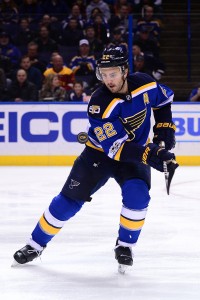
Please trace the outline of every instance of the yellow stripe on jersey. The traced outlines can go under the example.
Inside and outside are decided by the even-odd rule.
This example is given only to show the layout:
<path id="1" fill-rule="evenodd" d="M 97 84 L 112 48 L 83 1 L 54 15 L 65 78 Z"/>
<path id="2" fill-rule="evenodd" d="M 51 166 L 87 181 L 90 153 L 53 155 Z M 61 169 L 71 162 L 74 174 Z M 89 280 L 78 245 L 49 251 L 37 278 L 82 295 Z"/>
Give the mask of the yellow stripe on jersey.
<path id="1" fill-rule="evenodd" d="M 124 145 L 123 143 L 117 152 L 114 158 L 115 160 L 119 161 L 120 160 L 120 156 L 123 148 L 124 146 Z"/>
<path id="2" fill-rule="evenodd" d="M 120 99 L 121 102 L 121 99 L 119 98 L 114 98 L 110 103 L 104 112 L 102 116 L 103 119 L 109 117 L 107 116 L 109 111 L 116 106 L 116 101 L 117 103 Z"/>
<path id="3" fill-rule="evenodd" d="M 85 145 L 89 146 L 89 147 L 93 148 L 102 152 L 103 152 L 105 151 L 101 148 L 97 147 L 93 144 L 89 141 L 91 140 L 88 140 Z"/>
<path id="4" fill-rule="evenodd" d="M 45 233 L 49 235 L 53 235 L 57 234 L 60 230 L 62 228 L 57 228 L 51 225 L 45 220 L 44 216 L 42 216 L 39 221 L 39 224 L 41 228 Z"/>
<path id="5" fill-rule="evenodd" d="M 136 96 L 144 92 L 152 89 L 157 87 L 156 83 L 155 82 L 151 82 L 151 83 L 146 84 L 142 86 L 131 92 L 132 97 L 133 96 Z"/>
<path id="6" fill-rule="evenodd" d="M 130 230 L 137 230 L 141 229 L 144 224 L 145 219 L 141 220 L 131 220 L 124 218 L 121 214 L 120 219 L 120 226 L 121 224 L 124 228 L 125 227 Z"/>

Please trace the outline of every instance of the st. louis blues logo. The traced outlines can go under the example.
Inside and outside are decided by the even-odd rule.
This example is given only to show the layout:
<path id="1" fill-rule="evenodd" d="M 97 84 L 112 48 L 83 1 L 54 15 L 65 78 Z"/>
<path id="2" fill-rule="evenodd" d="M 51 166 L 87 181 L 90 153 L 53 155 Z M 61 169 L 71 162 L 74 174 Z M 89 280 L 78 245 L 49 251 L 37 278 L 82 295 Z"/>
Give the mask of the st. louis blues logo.
<path id="1" fill-rule="evenodd" d="M 71 179 L 71 184 L 70 182 L 69 188 L 72 189 L 75 187 L 76 187 L 81 183 L 77 181 L 76 181 L 73 179 Z"/>
<path id="2" fill-rule="evenodd" d="M 134 131 L 140 127 L 144 121 L 147 113 L 146 107 L 145 109 L 132 116 L 125 118 L 124 119 L 120 118 L 124 126 L 124 127 L 128 134 L 129 138 L 129 140 L 133 140 L 135 137 Z"/>

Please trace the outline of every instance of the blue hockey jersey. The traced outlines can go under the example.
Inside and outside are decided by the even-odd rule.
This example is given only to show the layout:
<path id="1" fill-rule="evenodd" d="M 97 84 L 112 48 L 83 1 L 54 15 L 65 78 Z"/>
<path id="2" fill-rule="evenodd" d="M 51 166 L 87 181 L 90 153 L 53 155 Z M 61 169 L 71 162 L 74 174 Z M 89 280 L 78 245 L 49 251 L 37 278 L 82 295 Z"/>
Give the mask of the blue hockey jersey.
<path id="1" fill-rule="evenodd" d="M 112 159 L 120 161 L 121 154 L 126 149 L 126 153 L 134 157 L 134 153 L 127 151 L 133 143 L 143 146 L 147 143 L 151 126 L 151 113 L 152 109 L 161 109 L 165 106 L 170 104 L 173 100 L 174 93 L 169 87 L 157 83 L 147 74 L 137 72 L 127 77 L 129 94 L 113 94 L 104 84 L 94 92 L 88 106 L 89 128 L 88 133 L 89 139 L 86 145 L 103 152 Z M 172 118 L 170 114 L 169 119 Z"/>

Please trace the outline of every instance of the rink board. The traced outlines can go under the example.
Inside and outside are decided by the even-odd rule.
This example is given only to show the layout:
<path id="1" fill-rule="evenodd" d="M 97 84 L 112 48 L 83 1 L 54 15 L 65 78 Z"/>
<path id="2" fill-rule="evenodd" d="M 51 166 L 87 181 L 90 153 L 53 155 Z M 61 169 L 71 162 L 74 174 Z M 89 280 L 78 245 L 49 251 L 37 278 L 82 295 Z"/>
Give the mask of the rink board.
<path id="1" fill-rule="evenodd" d="M 0 165 L 23 165 L 32 166 L 36 165 L 41 166 L 55 165 L 56 166 L 72 165 L 74 160 L 85 147 L 77 142 L 77 134 L 81 131 L 86 131 L 88 126 L 87 115 L 87 104 L 81 103 L 75 103 L 71 104 L 65 103 L 17 103 L 8 103 L 6 104 L 0 103 Z M 200 165 L 200 104 L 190 103 L 174 103 L 172 107 L 173 113 L 173 120 L 177 127 L 176 138 L 177 142 L 175 150 L 178 162 L 182 165 Z"/>

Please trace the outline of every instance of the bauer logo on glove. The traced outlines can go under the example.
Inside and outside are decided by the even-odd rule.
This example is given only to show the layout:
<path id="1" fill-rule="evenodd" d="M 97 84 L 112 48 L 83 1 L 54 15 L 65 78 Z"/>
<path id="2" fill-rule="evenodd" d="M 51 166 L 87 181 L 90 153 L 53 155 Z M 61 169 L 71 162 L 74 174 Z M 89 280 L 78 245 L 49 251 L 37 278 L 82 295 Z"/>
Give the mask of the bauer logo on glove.
<path id="1" fill-rule="evenodd" d="M 177 166 L 175 167 L 178 167 L 178 165 L 175 160 L 175 156 L 174 153 L 172 153 L 161 147 L 160 147 L 153 143 L 148 143 L 150 144 L 147 144 L 142 155 L 142 163 L 147 164 L 159 171 L 162 172 L 164 172 L 163 167 L 163 162 L 171 163 L 173 160 Z"/>
<path id="2" fill-rule="evenodd" d="M 156 123 L 153 128 L 154 135 L 153 139 L 153 143 L 159 145 L 161 141 L 164 141 L 165 143 L 165 148 L 166 150 L 170 150 L 175 147 L 176 142 L 175 139 L 175 135 L 176 127 L 174 123 L 172 122 L 158 122 L 160 123 Z"/>

